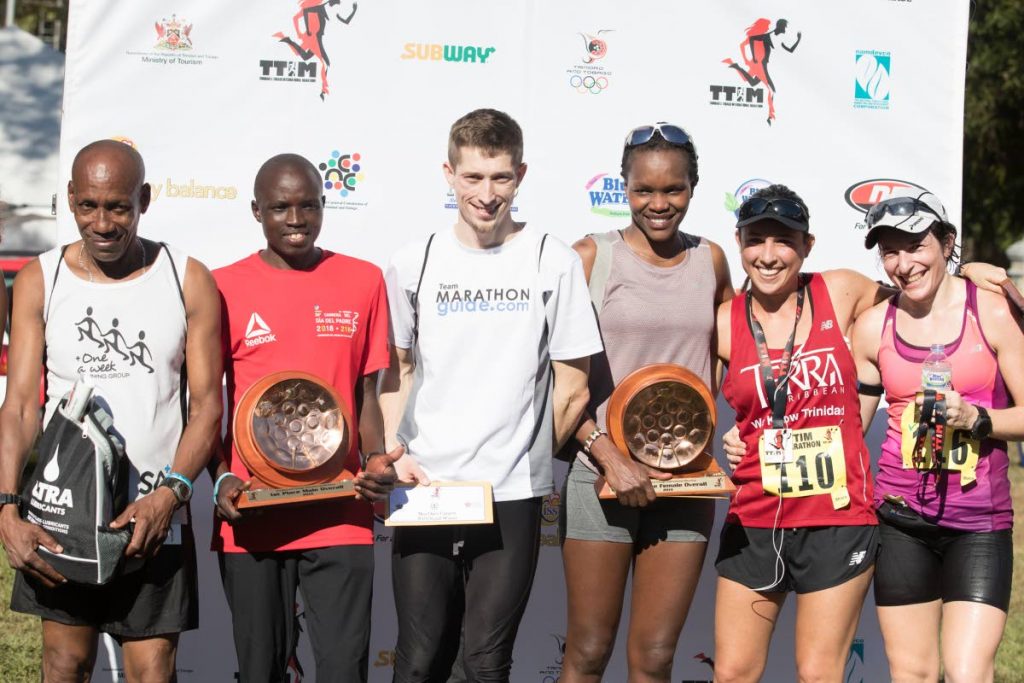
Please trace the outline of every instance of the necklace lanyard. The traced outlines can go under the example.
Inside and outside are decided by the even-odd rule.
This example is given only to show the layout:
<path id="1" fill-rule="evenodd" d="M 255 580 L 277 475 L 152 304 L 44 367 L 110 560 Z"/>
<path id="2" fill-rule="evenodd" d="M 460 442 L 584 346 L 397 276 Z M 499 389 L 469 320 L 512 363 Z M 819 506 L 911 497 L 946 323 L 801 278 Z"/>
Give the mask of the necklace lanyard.
<path id="1" fill-rule="evenodd" d="M 768 351 L 767 341 L 762 327 L 754 316 L 752 306 L 752 296 L 748 293 L 746 301 L 746 311 L 749 325 L 755 339 L 755 346 L 758 354 L 760 369 L 766 396 L 772 408 L 772 427 L 779 430 L 785 427 L 784 417 L 788 398 L 788 383 L 791 367 L 792 354 L 798 325 L 802 314 L 806 285 L 801 285 L 797 291 L 796 311 L 793 329 L 784 349 L 779 369 L 779 377 L 775 377 Z"/>

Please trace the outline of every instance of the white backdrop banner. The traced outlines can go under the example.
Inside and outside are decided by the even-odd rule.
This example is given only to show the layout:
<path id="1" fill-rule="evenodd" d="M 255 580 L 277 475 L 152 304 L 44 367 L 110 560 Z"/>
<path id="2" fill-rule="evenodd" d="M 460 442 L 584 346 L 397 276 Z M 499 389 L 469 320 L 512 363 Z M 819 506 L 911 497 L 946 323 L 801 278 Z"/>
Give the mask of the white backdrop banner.
<path id="1" fill-rule="evenodd" d="M 154 200 L 141 225 L 144 236 L 171 242 L 214 268 L 239 259 L 263 245 L 262 234 L 249 209 L 254 175 L 265 158 L 284 151 L 308 157 L 322 171 L 328 208 L 320 244 L 382 264 L 402 243 L 454 223 L 454 202 L 441 173 L 450 123 L 473 108 L 492 107 L 508 111 L 524 127 L 527 172 L 514 215 L 570 242 L 587 233 L 628 225 L 628 208 L 619 169 L 624 134 L 635 126 L 667 119 L 690 131 L 700 154 L 700 180 L 683 229 L 723 244 L 737 285 L 743 278 L 733 238 L 736 208 L 749 193 L 771 182 L 784 182 L 806 198 L 817 242 L 808 269 L 851 267 L 881 278 L 875 255 L 863 248 L 863 211 L 901 185 L 926 188 L 941 196 L 955 223 L 960 215 L 962 130 L 968 3 L 958 0 L 732 0 L 725 2 L 545 0 L 362 0 L 265 0 L 245 3 L 192 0 L 77 0 L 71 5 L 60 165 L 64 183 L 76 150 L 96 138 L 125 138 L 145 157 Z M 564 585 L 556 535 L 557 501 L 550 501 L 539 573 L 516 648 L 513 680 L 549 682 L 558 678 L 565 632 Z M 181 638 L 180 680 L 231 681 L 235 666 L 227 613 L 212 552 L 202 556 L 202 629 Z M 673 680 L 711 680 L 714 571 L 709 561 L 678 650 Z M 389 572 L 389 534 L 380 527 L 370 680 L 390 680 L 395 631 Z M 850 657 L 848 681 L 883 679 L 887 665 L 870 603 Z M 768 680 L 793 680 L 792 608 L 788 609 L 772 646 Z M 209 495 L 195 496 L 200 546 L 209 540 Z M 64 243 L 77 235 L 65 202 L 59 201 L 58 232 Z M 622 637 L 606 677 L 625 680 Z M 97 665 L 101 681 L 118 677 L 115 651 Z M 312 661 L 304 638 L 300 657 L 310 681 Z"/>

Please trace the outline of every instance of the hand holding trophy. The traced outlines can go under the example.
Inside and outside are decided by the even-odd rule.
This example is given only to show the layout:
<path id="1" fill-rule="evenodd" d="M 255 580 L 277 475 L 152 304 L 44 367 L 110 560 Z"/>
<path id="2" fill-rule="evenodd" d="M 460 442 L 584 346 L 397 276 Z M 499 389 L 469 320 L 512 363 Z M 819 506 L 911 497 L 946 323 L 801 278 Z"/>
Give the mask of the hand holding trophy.
<path id="1" fill-rule="evenodd" d="M 714 400 L 709 389 L 697 375 L 685 368 L 671 364 L 656 364 L 636 370 L 619 383 L 609 399 L 607 417 L 609 436 L 622 453 L 653 469 L 670 473 L 670 478 L 651 478 L 651 484 L 657 496 L 727 497 L 735 488 L 707 448 L 714 434 L 717 414 Z M 599 498 L 614 499 L 617 494 L 600 479 Z"/>
<path id="2" fill-rule="evenodd" d="M 237 506 L 241 509 L 286 503 L 310 502 L 330 498 L 356 495 L 354 473 L 345 468 L 352 431 L 353 419 L 349 410 L 335 390 L 323 380 L 307 373 L 285 371 L 268 375 L 252 385 L 242 396 L 236 409 L 233 429 L 235 445 L 244 463 L 253 476 L 251 487 L 240 495 Z"/>

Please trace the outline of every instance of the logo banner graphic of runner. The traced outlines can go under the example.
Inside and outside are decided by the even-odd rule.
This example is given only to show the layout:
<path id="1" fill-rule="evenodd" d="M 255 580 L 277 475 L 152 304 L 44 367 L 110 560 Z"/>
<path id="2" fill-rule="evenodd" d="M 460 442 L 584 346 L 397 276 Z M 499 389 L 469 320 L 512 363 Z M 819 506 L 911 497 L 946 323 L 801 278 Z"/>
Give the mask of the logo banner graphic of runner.
<path id="1" fill-rule="evenodd" d="M 700 155 L 700 177 L 683 228 L 723 244 L 737 283 L 742 272 L 733 236 L 737 208 L 753 191 L 775 182 L 787 183 L 807 200 L 817 241 L 807 269 L 849 267 L 882 279 L 876 255 L 863 247 L 865 210 L 900 188 L 923 188 L 942 197 L 954 223 L 959 223 L 964 89 L 968 5 L 954 0 L 840 0 L 826 4 L 779 0 L 694 3 L 649 2 L 642 13 L 610 0 L 447 2 L 441 4 L 399 0 L 271 0 L 243 4 L 176 0 L 77 0 L 71 5 L 61 150 L 61 183 L 66 183 L 75 151 L 96 138 L 117 138 L 135 146 L 145 159 L 154 202 L 140 224 L 145 237 L 169 242 L 215 267 L 231 263 L 265 244 L 249 208 L 255 171 L 267 157 L 287 150 L 307 157 L 320 170 L 327 209 L 319 245 L 383 264 L 398 246 L 453 224 L 458 214 L 442 172 L 450 123 L 473 108 L 492 107 L 507 111 L 523 125 L 528 170 L 513 214 L 566 241 L 629 224 L 629 209 L 620 170 L 623 134 L 639 125 L 669 120 L 690 132 Z M 513 680 L 555 681 L 560 670 L 565 634 L 564 583 L 557 541 L 557 500 L 547 500 L 539 572 L 517 643 Z M 212 553 L 202 553 L 201 630 L 181 638 L 179 680 L 231 680 L 235 670 L 228 614 Z M 711 681 L 714 650 L 712 631 L 716 543 L 712 541 L 698 593 L 677 652 L 673 680 Z M 377 528 L 378 555 L 370 671 L 371 681 L 390 681 L 395 631 L 389 572 L 389 530 Z M 888 671 L 870 597 L 849 663 L 847 681 L 882 679 Z M 792 642 L 780 636 L 772 645 L 769 679 L 794 678 Z M 194 509 L 200 546 L 210 530 L 209 496 L 196 492 Z M 120 666 L 112 648 L 99 654 L 97 680 L 117 679 Z M 75 239 L 74 224 L 63 200 L 57 202 L 60 240 Z M 606 677 L 625 679 L 624 638 L 621 634 Z M 258 344 L 276 332 L 255 315 L 246 339 Z M 313 667 L 305 634 L 297 657 L 309 681 Z M 790 606 L 777 632 L 793 633 Z M 719 405 L 723 429 L 732 424 L 732 412 Z M 135 362 L 149 361 L 140 346 Z"/>

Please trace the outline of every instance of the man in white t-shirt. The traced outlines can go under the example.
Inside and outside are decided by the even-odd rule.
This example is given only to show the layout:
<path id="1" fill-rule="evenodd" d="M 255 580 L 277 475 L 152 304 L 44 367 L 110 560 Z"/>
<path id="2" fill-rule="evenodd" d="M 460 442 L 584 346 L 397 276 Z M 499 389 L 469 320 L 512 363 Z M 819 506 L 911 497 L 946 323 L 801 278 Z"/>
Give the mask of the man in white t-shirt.
<path id="1" fill-rule="evenodd" d="M 470 681 L 508 681 L 515 635 L 527 602 L 537 562 L 541 499 L 553 491 L 551 455 L 573 430 L 588 399 L 589 356 L 602 348 L 580 260 L 562 241 L 511 219 L 512 201 L 525 173 L 521 127 L 505 113 L 482 108 L 466 115 L 452 125 L 444 173 L 455 194 L 459 215 L 455 225 L 396 252 L 386 272 L 395 357 L 385 375 L 381 398 L 389 438 L 405 445 L 408 455 L 395 464 L 401 474 L 419 481 L 489 481 L 493 487 L 493 524 L 399 527 L 394 534 L 392 572 L 399 628 L 394 681 L 399 682 L 446 680 L 464 632 L 461 666 Z"/>

